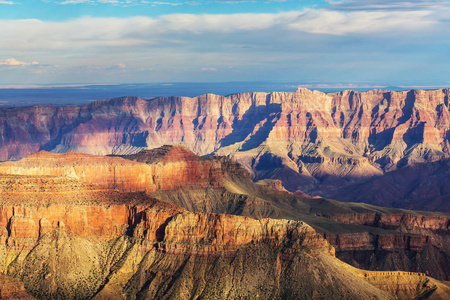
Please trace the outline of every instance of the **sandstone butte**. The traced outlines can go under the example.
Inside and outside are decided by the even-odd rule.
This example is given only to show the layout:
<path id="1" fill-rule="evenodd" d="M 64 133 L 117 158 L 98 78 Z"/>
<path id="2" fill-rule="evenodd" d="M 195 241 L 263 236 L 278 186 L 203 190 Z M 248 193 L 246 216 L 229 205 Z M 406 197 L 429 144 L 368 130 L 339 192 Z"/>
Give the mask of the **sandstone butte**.
<path id="1" fill-rule="evenodd" d="M 356 269 L 335 258 L 335 249 L 311 227 L 301 221 L 262 219 L 202 212 L 194 213 L 150 197 L 147 192 L 179 189 L 182 184 L 190 190 L 203 189 L 207 186 L 219 189 L 228 186 L 227 177 L 238 176 L 240 184 L 246 179 L 252 184 L 247 172 L 225 158 L 200 158 L 183 147 L 173 146 L 148 151 L 140 155 L 126 156 L 135 160 L 116 157 L 105 157 L 76 153 L 56 154 L 40 152 L 17 162 L 0 163 L 0 193 L 1 197 L 0 226 L 0 270 L 9 276 L 22 281 L 28 293 L 38 298 L 76 299 L 80 298 L 111 299 L 208 298 L 219 299 L 244 297 L 270 299 L 301 299 L 346 298 L 365 299 L 369 297 L 381 299 L 423 297 L 445 299 L 450 296 L 450 290 L 446 284 L 416 272 L 375 272 Z M 381 218 L 378 214 L 353 215 L 359 223 L 396 224 L 401 218 L 405 223 L 419 224 L 423 230 L 431 228 L 445 230 L 445 220 L 438 217 L 433 221 L 423 217 L 390 216 Z M 396 248 L 403 238 L 393 238 L 392 245 Z M 409 244 L 414 247 L 416 242 L 409 240 Z M 339 236 L 339 244 L 345 239 Z"/>
<path id="2" fill-rule="evenodd" d="M 59 155 L 43 151 L 29 156 L 19 161 L 4 162 L 0 164 L 0 174 L 33 175 L 47 175 L 72 178 L 84 182 L 95 184 L 101 189 L 116 189 L 123 192 L 142 191 L 149 192 L 159 190 L 173 189 L 181 187 L 192 186 L 205 188 L 213 184 L 218 184 L 224 175 L 224 168 L 230 168 L 237 171 L 244 172 L 237 164 L 226 160 L 227 164 L 222 164 L 220 160 L 213 160 L 203 159 L 181 146 L 165 147 L 155 150 L 148 150 L 156 163 L 149 163 L 137 162 L 132 160 L 119 157 L 90 155 L 70 152 Z"/>
<path id="3" fill-rule="evenodd" d="M 399 179 L 383 195 L 362 193 L 347 189 L 335 194 L 336 187 L 341 188 L 365 178 L 376 177 L 404 166 L 422 162 L 431 162 L 449 157 L 450 118 L 449 113 L 449 89 L 433 90 L 413 90 L 397 92 L 378 90 L 364 92 L 346 91 L 330 94 L 300 88 L 295 92 L 245 93 L 222 96 L 207 94 L 192 98 L 180 97 L 156 98 L 148 101 L 135 97 L 126 97 L 99 101 L 83 106 L 54 107 L 45 105 L 22 108 L 0 109 L 0 160 L 16 160 L 41 150 L 56 152 L 74 151 L 95 154 L 129 154 L 168 144 L 181 144 L 199 155 L 219 154 L 228 156 L 238 161 L 249 170 L 255 180 L 270 178 L 282 180 L 284 188 L 292 192 L 297 190 L 348 201 L 357 196 L 359 201 L 364 201 L 370 195 L 373 204 L 416 209 L 450 211 L 447 197 L 439 192 L 445 184 L 440 184 L 429 192 L 421 190 L 416 193 L 426 196 L 424 200 L 413 193 L 414 183 L 403 187 Z"/>

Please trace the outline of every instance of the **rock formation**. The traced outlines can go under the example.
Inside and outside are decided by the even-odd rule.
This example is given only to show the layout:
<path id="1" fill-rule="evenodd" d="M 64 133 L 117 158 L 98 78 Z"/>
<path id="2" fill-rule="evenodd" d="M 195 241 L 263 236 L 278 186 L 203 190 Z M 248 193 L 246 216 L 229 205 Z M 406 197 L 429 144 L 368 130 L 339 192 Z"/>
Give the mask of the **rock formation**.
<path id="1" fill-rule="evenodd" d="M 359 183 L 341 187 L 326 191 L 323 194 L 328 197 L 341 201 L 364 202 L 379 206 L 397 207 L 401 207 L 409 209 L 438 211 L 450 212 L 450 159 L 443 159 L 435 162 L 419 163 L 409 165 L 394 171 L 389 172 L 382 176 L 369 179 Z"/>
<path id="2" fill-rule="evenodd" d="M 418 162 L 430 162 L 449 157 L 450 118 L 449 113 L 449 89 L 435 90 L 413 90 L 397 92 L 374 90 L 365 92 L 345 91 L 332 95 L 300 88 L 295 92 L 249 93 L 235 94 L 227 97 L 209 94 L 192 98 L 182 97 L 157 98 L 147 101 L 134 97 L 128 97 L 99 101 L 80 107 L 74 106 L 60 107 L 46 106 L 0 109 L 0 160 L 14 160 L 42 150 L 57 152 L 75 151 L 96 154 L 131 154 L 146 148 L 153 148 L 168 144 L 182 144 L 199 155 L 218 154 L 232 157 L 248 169 L 256 180 L 271 178 L 282 180 L 284 188 L 293 192 L 299 189 L 309 194 L 327 195 L 339 187 L 357 182 Z M 394 205 L 430 210 L 437 209 L 446 211 L 448 207 L 448 194 L 441 194 L 435 189 L 437 195 L 429 207 L 424 201 L 414 206 L 400 203 Z M 435 201 L 443 201 L 444 205 L 437 205 Z M 396 199 L 386 200 L 388 204 Z"/>
<path id="3" fill-rule="evenodd" d="M 336 299 L 365 299 L 369 297 L 379 299 L 409 298 L 428 295 L 444 300 L 450 293 L 449 287 L 420 273 L 390 272 L 369 272 L 353 268 L 335 258 L 334 249 L 325 239 L 306 223 L 292 220 L 257 219 L 221 214 L 188 212 L 174 205 L 159 201 L 142 192 L 125 192 L 110 186 L 103 179 L 96 183 L 89 183 L 72 172 L 62 175 L 58 171 L 73 168 L 72 154 L 54 156 L 53 163 L 47 169 L 30 163 L 14 168 L 10 162 L 2 171 L 10 170 L 25 172 L 26 168 L 43 174 L 16 174 L 2 175 L 0 194 L 1 207 L 0 218 L 0 271 L 21 280 L 29 293 L 40 299 L 169 299 L 192 298 L 229 299 L 246 298 L 277 299 L 320 299 L 332 297 Z M 99 171 L 112 161 L 122 164 L 122 158 L 99 158 Z M 15 290 L 14 279 L 7 279 L 9 289 L 1 292 L 13 296 Z M 83 157 L 89 162 L 94 156 L 77 154 L 79 163 L 83 164 Z M 130 170 L 142 163 L 137 162 L 129 166 Z M 127 176 L 137 176 L 132 172 Z M 18 292 L 23 293 L 19 286 Z"/>
<path id="4" fill-rule="evenodd" d="M 44 151 L 36 153 L 16 162 L 5 162 L 0 164 L 0 174 L 30 175 L 48 175 L 74 179 L 81 182 L 95 184 L 97 188 L 108 189 L 116 189 L 123 192 L 143 191 L 150 192 L 158 190 L 165 190 L 191 186 L 201 188 L 205 188 L 213 184 L 220 184 L 222 177 L 228 172 L 247 174 L 239 165 L 226 158 L 208 159 L 200 158 L 182 146 L 167 146 L 152 150 L 144 150 L 139 157 L 151 158 L 151 160 L 140 161 L 137 157 L 132 155 L 126 159 L 119 157 L 90 155 L 86 154 L 69 152 L 61 155 Z"/>
<path id="5" fill-rule="evenodd" d="M 167 210 L 180 211 L 180 207 L 195 213 L 222 213 L 247 216 L 258 219 L 273 218 L 305 221 L 323 235 L 336 249 L 336 256 L 353 265 L 369 270 L 399 270 L 421 272 L 444 281 L 450 279 L 450 238 L 448 234 L 450 219 L 449 214 L 419 212 L 382 208 L 363 204 L 345 203 L 319 198 L 304 198 L 285 191 L 274 190 L 272 186 L 281 189 L 277 182 L 264 181 L 254 185 L 247 170 L 225 157 L 198 157 L 182 146 L 165 146 L 160 148 L 120 157 L 107 157 L 76 153 L 55 154 L 46 152 L 39 152 L 19 161 L 0 163 L 0 189 L 3 204 L 0 214 L 4 233 L 19 238 L 15 249 L 31 249 L 34 242 L 28 242 L 27 237 L 38 238 L 49 231 L 62 227 L 82 236 L 97 235 L 122 235 L 131 233 L 127 226 L 138 223 L 143 219 L 150 220 L 156 217 L 162 225 L 170 216 L 164 214 L 147 216 L 144 208 L 156 203 L 154 197 L 165 202 Z M 108 224 L 97 224 L 98 220 L 106 220 Z M 149 231 L 145 226 L 141 231 Z M 39 206 L 37 210 L 29 207 Z"/>
<path id="6" fill-rule="evenodd" d="M 20 280 L 13 278 L 4 274 L 0 273 L 0 299 L 11 300 L 17 299 L 30 300 L 35 299 L 35 298 L 28 294 L 25 289 L 22 282 L 20 282 Z"/>

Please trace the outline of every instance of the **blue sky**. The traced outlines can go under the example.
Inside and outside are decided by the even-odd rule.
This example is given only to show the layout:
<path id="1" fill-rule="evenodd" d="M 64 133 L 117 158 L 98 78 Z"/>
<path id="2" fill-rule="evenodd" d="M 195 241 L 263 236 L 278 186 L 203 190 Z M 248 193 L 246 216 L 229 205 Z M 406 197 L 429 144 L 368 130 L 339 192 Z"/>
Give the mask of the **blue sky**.
<path id="1" fill-rule="evenodd" d="M 294 81 L 317 84 L 393 85 L 450 86 L 450 1 L 432 0 L 401 1 L 391 0 L 307 1 L 297 0 L 275 1 L 265 0 L 245 1 L 207 0 L 189 1 L 93 0 L 0 0 L 0 85 L 61 84 L 100 84 L 172 82 L 275 81 Z"/>

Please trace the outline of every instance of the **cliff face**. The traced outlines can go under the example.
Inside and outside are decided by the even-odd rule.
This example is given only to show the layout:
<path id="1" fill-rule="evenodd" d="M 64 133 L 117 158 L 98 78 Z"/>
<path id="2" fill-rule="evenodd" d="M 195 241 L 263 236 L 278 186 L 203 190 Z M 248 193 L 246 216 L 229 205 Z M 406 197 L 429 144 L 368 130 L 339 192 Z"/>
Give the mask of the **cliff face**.
<path id="1" fill-rule="evenodd" d="M 237 252 L 249 245 L 268 245 L 296 253 L 323 253 L 332 254 L 332 247 L 310 227 L 300 222 L 290 222 L 279 220 L 256 220 L 242 217 L 198 214 L 168 210 L 160 206 L 148 207 L 144 210 L 134 207 L 130 208 L 125 205 L 115 205 L 108 208 L 93 205 L 87 206 L 70 205 L 64 208 L 70 212 L 62 218 L 52 213 L 58 207 L 49 207 L 47 211 L 28 209 L 28 216 L 11 216 L 10 223 L 14 224 L 15 219 L 22 219 L 22 223 L 16 225 L 27 225 L 27 231 L 16 232 L 13 224 L 10 233 L 2 235 L 2 239 L 6 241 L 1 252 L 2 262 L 1 271 L 22 280 L 29 293 L 39 298 L 68 299 L 90 298 L 96 293 L 104 289 L 106 283 L 117 287 L 117 282 L 111 279 L 107 280 L 109 276 L 125 276 L 127 280 L 116 293 L 115 299 L 125 298 L 124 294 L 128 288 L 129 298 L 134 299 L 139 292 L 151 289 L 143 283 L 137 283 L 137 290 L 134 286 L 135 276 L 140 276 L 141 268 L 145 268 L 147 259 L 155 254 L 163 265 L 156 268 L 160 274 L 168 274 L 168 266 L 176 267 L 179 261 L 187 258 L 204 257 L 202 267 L 212 267 L 214 259 L 224 256 L 235 256 Z M 86 213 L 93 211 L 100 211 L 95 222 L 85 221 L 71 211 Z M 111 210 L 114 214 L 114 223 L 108 218 L 101 218 L 109 215 Z M 171 298 L 183 298 L 183 294 L 177 292 Z M 177 281 L 179 276 L 176 272 L 171 275 L 173 281 Z M 33 217 L 40 217 L 39 225 L 32 222 Z M 213 275 L 206 272 L 204 279 L 208 280 Z M 227 291 L 219 287 L 215 292 L 222 293 Z M 235 292 L 239 294 L 247 292 L 241 288 Z M 44 232 L 41 227 L 43 223 L 47 224 Z M 120 230 L 110 230 L 116 225 Z M 52 230 L 53 224 L 58 224 L 56 228 Z"/>
<path id="2" fill-rule="evenodd" d="M 394 213 L 388 214 L 376 212 L 370 213 L 336 214 L 331 213 L 327 214 L 320 214 L 326 217 L 335 220 L 341 223 L 357 225 L 361 225 L 388 229 L 399 229 L 406 232 L 415 228 L 419 230 L 445 231 L 450 228 L 450 217 L 447 215 L 430 214 L 424 215 L 419 213 L 413 214 L 408 214 L 408 211 Z"/>
<path id="3" fill-rule="evenodd" d="M 309 226 L 302 222 L 266 219 L 259 220 L 236 216 L 185 212 L 175 206 L 157 201 L 141 193 L 124 194 L 113 191 L 99 191 L 74 185 L 72 179 L 63 184 L 61 177 L 58 192 L 53 184 L 48 191 L 45 185 L 41 186 L 37 175 L 32 182 L 29 175 L 24 178 L 27 184 L 22 192 L 18 174 L 15 181 L 8 183 L 17 194 L 21 192 L 30 199 L 12 206 L 8 197 L 2 199 L 0 218 L 0 271 L 23 281 L 28 292 L 38 298 L 65 299 L 90 298 L 94 296 L 98 299 L 133 299 L 137 298 L 156 299 L 162 298 L 177 299 L 188 297 L 249 297 L 259 294 L 262 299 L 285 298 L 303 298 L 319 293 L 325 295 L 335 294 L 342 298 L 347 294 L 363 299 L 366 294 L 388 299 L 394 296 L 374 287 L 349 270 L 346 278 L 326 268 L 343 264 L 334 257 L 334 249 Z M 13 279 L 0 277 L 4 284 L 0 290 L 4 297 L 26 296 L 22 286 Z M 292 287 L 288 287 L 291 282 L 318 268 L 320 276 L 319 280 L 304 277 L 309 282 Z M 71 194 L 56 203 L 42 205 L 37 199 L 49 197 L 52 193 Z M 30 184 L 38 185 L 37 191 L 32 191 Z M 82 193 L 84 202 L 80 204 L 78 198 Z M 328 283 L 322 288 L 322 280 Z"/>
<path id="4" fill-rule="evenodd" d="M 365 299 L 369 296 L 385 299 L 406 295 L 410 298 L 427 292 L 445 299 L 447 288 L 421 274 L 376 274 L 376 280 L 335 258 L 335 249 L 309 225 L 300 221 L 264 218 L 268 215 L 309 220 L 319 228 L 330 226 L 338 231 L 349 224 L 346 230 L 360 230 L 362 226 L 377 228 L 385 233 L 377 245 L 369 238 L 358 243 L 348 235 L 325 235 L 342 253 L 353 247 L 360 254 L 382 248 L 390 253 L 407 249 L 421 253 L 428 247 L 445 248 L 447 239 L 439 235 L 410 237 L 413 230 L 447 233 L 449 216 L 409 216 L 405 214 L 373 214 L 370 209 L 357 204 L 343 204 L 324 199 L 304 199 L 284 191 L 280 192 L 251 181 L 248 172 L 226 158 L 201 158 L 180 146 L 168 146 L 123 157 L 105 157 L 76 153 L 56 154 L 41 152 L 17 162 L 5 162 L 0 165 L 0 271 L 22 281 L 27 291 L 37 298 L 66 299 L 92 298 L 107 299 L 253 298 L 257 296 L 264 299 L 346 298 Z M 189 197 L 202 190 L 202 198 L 190 197 L 193 213 L 150 196 L 176 195 L 183 192 Z M 230 210 L 250 217 L 211 213 Z M 404 236 L 387 232 L 396 230 L 395 225 L 405 229 Z M 411 285 L 404 284 L 404 276 L 412 276 Z M 324 215 L 332 211 L 341 213 Z M 200 205 L 210 205 L 207 210 Z"/>
<path id="5" fill-rule="evenodd" d="M 218 185 L 228 171 L 245 175 L 248 173 L 238 165 L 225 158 L 205 159 L 197 156 L 182 146 L 167 146 L 154 150 L 146 150 L 137 155 L 126 157 L 128 158 L 101 156 L 69 152 L 62 155 L 41 151 L 16 162 L 8 162 L 0 163 L 0 174 L 10 174 L 36 176 L 47 175 L 72 178 L 81 182 L 93 184 L 99 189 L 114 189 L 124 192 L 167 190 L 190 186 L 200 188 L 205 188 L 211 185 Z"/>
<path id="6" fill-rule="evenodd" d="M 428 91 L 418 90 L 395 92 L 376 90 L 365 92 L 345 91 L 331 95 L 299 88 L 296 92 L 249 93 L 231 95 L 226 97 L 209 94 L 192 98 L 180 97 L 158 98 L 148 101 L 133 97 L 98 101 L 82 107 L 69 106 L 63 107 L 41 106 L 0 110 L 0 160 L 18 159 L 40 150 L 59 152 L 77 151 L 95 154 L 127 154 L 167 144 L 181 144 L 200 155 L 215 153 L 232 157 L 244 165 L 256 179 L 272 178 L 282 180 L 284 187 L 291 191 L 300 189 L 308 193 L 315 190 L 319 184 L 331 191 L 349 181 L 375 176 L 411 163 L 435 161 L 449 156 L 449 89 Z"/>
<path id="7" fill-rule="evenodd" d="M 188 212 L 148 197 L 141 193 L 126 194 L 118 204 L 116 192 L 97 192 L 88 189 L 84 192 L 92 197 L 81 204 L 67 198 L 64 205 L 41 206 L 37 203 L 24 203 L 9 207 L 4 204 L 0 216 L 0 237 L 2 241 L 0 249 L 0 271 L 21 280 L 29 293 L 40 299 L 78 299 L 82 298 L 107 299 L 138 299 L 222 298 L 258 297 L 262 299 L 321 299 L 325 297 L 364 299 L 371 296 L 380 299 L 392 299 L 397 296 L 415 297 L 425 291 L 444 293 L 443 300 L 449 289 L 420 274 L 411 274 L 410 283 L 391 283 L 398 277 L 402 278 L 403 273 L 382 274 L 374 273 L 378 280 L 366 276 L 364 272 L 344 264 L 334 257 L 334 248 L 309 226 L 302 222 L 266 219 L 257 220 L 245 217 Z M 2 295 L 15 297 L 27 295 L 18 281 L 4 276 L 0 280 L 7 283 L 0 288 Z M 60 189 L 62 193 L 73 189 L 70 185 Z M 416 281 L 420 281 L 420 286 L 416 289 Z"/>
<path id="8" fill-rule="evenodd" d="M 336 248 L 336 256 L 346 262 L 363 269 L 372 270 L 407 270 L 429 274 L 433 273 L 433 277 L 445 279 L 450 278 L 450 264 L 449 260 L 450 238 L 448 234 L 450 220 L 449 216 L 429 216 L 400 213 L 392 214 L 372 213 L 368 214 L 347 214 L 328 216 L 330 218 L 346 224 L 361 225 L 391 230 L 395 230 L 395 235 L 384 232 L 344 233 L 324 233 L 325 238 Z"/>
<path id="9" fill-rule="evenodd" d="M 423 236 L 404 234 L 394 235 L 369 233 L 330 234 L 325 234 L 326 239 L 336 248 L 336 256 L 341 260 L 361 269 L 380 271 L 381 270 L 407 270 L 415 272 L 422 272 L 430 276 L 437 278 L 445 279 L 450 277 L 450 273 L 449 255 L 447 249 L 449 244 L 448 240 L 444 242 L 444 246 L 439 247 L 433 244 L 433 235 L 427 236 Z"/>
<path id="10" fill-rule="evenodd" d="M 450 212 L 450 203 L 449 199 L 450 191 L 450 159 L 443 159 L 435 162 L 421 163 L 409 165 L 394 171 L 387 173 L 383 176 L 370 179 L 357 184 L 346 186 L 336 188 L 332 190 L 324 191 L 323 195 L 340 201 L 365 202 L 380 206 L 397 207 L 401 207 L 409 209 L 428 210 L 432 210 Z"/>
<path id="11" fill-rule="evenodd" d="M 19 161 L 0 163 L 0 191 L 3 205 L 0 211 L 0 224 L 5 235 L 14 236 L 14 249 L 32 249 L 35 239 L 52 230 L 63 227 L 80 236 L 100 235 L 105 236 L 130 234 L 130 226 L 144 220 L 140 230 L 144 238 L 153 217 L 156 221 L 154 231 L 173 215 L 150 213 L 145 209 L 157 202 L 152 197 L 174 204 L 194 213 L 225 213 L 261 219 L 269 218 L 304 220 L 325 235 L 326 239 L 337 249 L 337 256 L 350 264 L 373 270 L 405 270 L 423 272 L 436 278 L 447 280 L 450 275 L 450 240 L 448 234 L 450 219 L 447 215 L 378 208 L 362 204 L 346 204 L 324 199 L 303 198 L 284 191 L 273 190 L 264 183 L 254 184 L 246 170 L 224 157 L 198 157 L 182 146 L 166 146 L 120 157 L 107 157 L 76 153 L 55 154 L 46 152 L 37 153 Z M 220 217 L 216 222 L 224 222 L 232 229 L 234 220 Z M 180 211 L 173 205 L 165 204 L 173 211 Z M 235 233 L 239 238 L 244 233 Z M 189 232 L 194 236 L 199 233 Z M 205 225 L 211 222 L 202 221 Z"/>

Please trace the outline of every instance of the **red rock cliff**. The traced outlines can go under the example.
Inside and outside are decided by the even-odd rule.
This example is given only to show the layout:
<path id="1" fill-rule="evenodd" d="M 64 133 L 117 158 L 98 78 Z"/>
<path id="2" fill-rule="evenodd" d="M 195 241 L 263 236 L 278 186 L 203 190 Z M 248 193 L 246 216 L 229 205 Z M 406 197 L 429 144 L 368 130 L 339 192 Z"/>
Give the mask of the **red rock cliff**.
<path id="1" fill-rule="evenodd" d="M 125 192 L 165 190 L 193 186 L 203 188 L 210 186 L 220 186 L 222 178 L 231 171 L 247 175 L 245 171 L 238 165 L 226 159 L 204 159 L 197 156 L 182 146 L 167 146 L 156 150 L 145 151 L 137 155 L 131 156 L 127 159 L 116 157 L 100 156 L 71 152 L 63 154 L 57 154 L 41 151 L 16 162 L 15 161 L 0 163 L 0 174 L 39 176 L 54 176 L 70 178 L 82 182 L 96 185 L 97 188 L 114 189 Z M 159 155 L 154 151 L 162 151 Z M 37 180 L 46 180 L 40 178 Z"/>
<path id="2" fill-rule="evenodd" d="M 98 101 L 82 107 L 69 106 L 65 107 L 40 106 L 0 110 L 0 160 L 18 159 L 43 149 L 59 152 L 76 151 L 97 154 L 124 154 L 168 144 L 183 144 L 197 154 L 219 153 L 232 156 L 253 172 L 258 179 L 267 177 L 265 169 L 282 168 L 275 177 L 284 181 L 285 187 L 292 191 L 306 186 L 299 176 L 296 180 L 285 180 L 286 171 L 315 178 L 310 183 L 327 175 L 332 174 L 344 178 L 356 178 L 376 175 L 412 162 L 433 161 L 449 155 L 449 89 L 427 91 L 415 90 L 396 92 L 373 90 L 365 92 L 345 91 L 331 95 L 301 88 L 294 92 L 250 93 L 235 94 L 226 97 L 208 94 L 192 98 L 182 97 L 158 98 L 148 101 L 133 97 Z"/>

